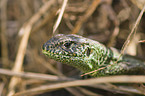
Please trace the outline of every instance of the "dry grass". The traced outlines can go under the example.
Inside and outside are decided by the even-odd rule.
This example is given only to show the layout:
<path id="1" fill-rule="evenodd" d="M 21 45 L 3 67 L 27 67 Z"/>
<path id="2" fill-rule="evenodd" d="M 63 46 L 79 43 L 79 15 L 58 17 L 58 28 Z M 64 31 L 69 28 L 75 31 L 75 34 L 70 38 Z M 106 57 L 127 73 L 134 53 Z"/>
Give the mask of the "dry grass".
<path id="1" fill-rule="evenodd" d="M 79 96 L 89 96 L 93 95 L 98 96 L 111 96 L 122 95 L 126 96 L 131 95 L 145 95 L 145 88 L 143 84 L 145 81 L 145 76 L 114 76 L 104 77 L 82 80 L 78 80 L 72 77 L 80 76 L 79 71 L 69 66 L 63 65 L 57 62 L 46 57 L 42 54 L 41 49 L 42 44 L 48 40 L 52 35 L 60 33 L 67 34 L 77 34 L 82 35 L 89 38 L 97 40 L 107 45 L 108 46 L 112 46 L 121 49 L 125 41 L 127 42 L 124 48 L 123 49 L 122 53 L 124 53 L 124 49 L 130 50 L 135 49 L 126 53 L 132 54 L 141 58 L 145 61 L 145 35 L 144 22 L 145 16 L 143 15 L 144 7 L 145 3 L 135 2 L 136 1 L 143 1 L 141 0 L 92 0 L 94 1 L 87 0 L 84 1 L 80 0 L 63 0 L 65 1 L 57 0 L 32 0 L 34 1 L 26 0 L 0 0 L 0 23 L 0 45 L 1 43 L 0 62 L 1 67 L 0 70 L 1 77 L 0 84 L 0 95 L 5 96 L 11 96 L 36 95 L 41 94 L 41 96 L 46 95 L 54 96 L 54 94 L 59 95 L 66 96 L 64 95 L 70 96 L 74 95 Z M 126 83 L 124 84 L 115 84 L 117 83 Z M 64 88 L 66 90 L 61 90 Z M 132 42 L 131 44 L 127 43 Z M 86 87 L 79 87 L 84 86 Z"/>

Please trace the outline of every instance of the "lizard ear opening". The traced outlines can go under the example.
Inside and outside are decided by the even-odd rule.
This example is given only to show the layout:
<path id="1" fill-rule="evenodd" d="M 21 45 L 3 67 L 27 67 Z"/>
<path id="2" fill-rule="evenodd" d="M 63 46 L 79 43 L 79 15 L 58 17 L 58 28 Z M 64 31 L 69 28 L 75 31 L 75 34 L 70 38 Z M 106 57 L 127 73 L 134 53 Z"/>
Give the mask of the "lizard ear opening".
<path id="1" fill-rule="evenodd" d="M 89 58 L 90 52 L 91 54 L 91 49 L 89 48 L 87 48 L 86 53 L 86 54 Z"/>

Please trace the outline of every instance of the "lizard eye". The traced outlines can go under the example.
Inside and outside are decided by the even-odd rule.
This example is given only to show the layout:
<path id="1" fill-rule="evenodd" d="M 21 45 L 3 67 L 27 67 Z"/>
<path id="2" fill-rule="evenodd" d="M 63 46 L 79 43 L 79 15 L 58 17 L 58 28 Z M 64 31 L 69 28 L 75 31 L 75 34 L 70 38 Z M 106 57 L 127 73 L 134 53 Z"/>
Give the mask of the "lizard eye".
<path id="1" fill-rule="evenodd" d="M 70 47 L 72 43 L 73 42 L 68 42 L 63 45 L 67 48 L 71 48 Z"/>
<path id="2" fill-rule="evenodd" d="M 86 53 L 87 56 L 89 56 L 91 52 L 91 49 L 89 48 L 87 48 Z"/>

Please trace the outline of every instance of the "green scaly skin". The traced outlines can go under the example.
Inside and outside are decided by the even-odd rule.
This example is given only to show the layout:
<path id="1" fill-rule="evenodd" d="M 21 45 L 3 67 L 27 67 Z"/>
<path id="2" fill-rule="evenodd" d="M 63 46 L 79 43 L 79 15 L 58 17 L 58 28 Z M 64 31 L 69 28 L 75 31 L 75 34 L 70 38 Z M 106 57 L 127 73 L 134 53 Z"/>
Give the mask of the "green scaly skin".
<path id="1" fill-rule="evenodd" d="M 43 45 L 42 52 L 50 58 L 54 59 L 55 60 L 75 67 L 82 71 L 82 72 L 87 73 L 92 71 L 97 70 L 100 68 L 107 67 L 103 69 L 92 73 L 90 75 L 94 76 L 94 77 L 110 75 L 129 74 L 145 74 L 145 63 L 130 56 L 123 56 L 119 58 L 120 54 L 115 48 L 108 48 L 106 47 L 102 44 L 96 41 L 90 39 L 84 38 L 84 37 L 72 34 L 68 35 L 58 34 L 49 40 Z"/>

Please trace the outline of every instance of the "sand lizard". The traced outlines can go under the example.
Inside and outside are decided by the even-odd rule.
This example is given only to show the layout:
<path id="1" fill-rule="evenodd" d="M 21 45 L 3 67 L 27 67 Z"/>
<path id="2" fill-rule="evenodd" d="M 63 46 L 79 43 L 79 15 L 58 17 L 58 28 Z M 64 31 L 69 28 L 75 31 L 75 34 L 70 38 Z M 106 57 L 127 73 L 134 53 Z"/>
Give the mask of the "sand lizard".
<path id="1" fill-rule="evenodd" d="M 120 54 L 115 48 L 108 48 L 106 47 L 102 44 L 96 41 L 77 35 L 72 34 L 68 35 L 59 34 L 53 37 L 44 44 L 42 48 L 42 52 L 50 58 L 54 59 L 55 60 L 75 67 L 85 73 L 90 72 L 96 70 L 98 70 L 98 71 L 93 72 L 89 75 L 95 76 L 94 77 L 110 75 L 129 74 L 145 74 L 145 63 L 142 61 L 135 58 L 131 56 L 124 55 L 119 58 Z M 105 69 L 100 70 L 97 69 L 103 68 Z"/>

